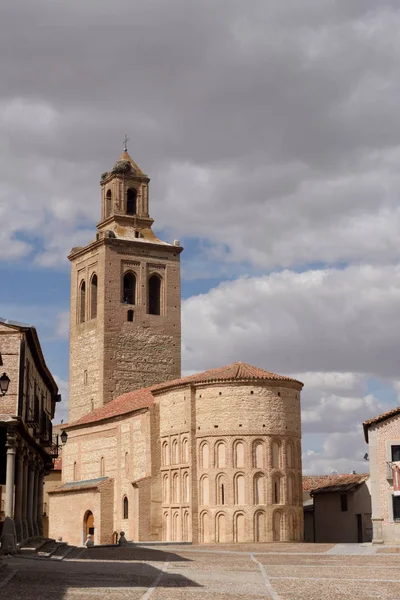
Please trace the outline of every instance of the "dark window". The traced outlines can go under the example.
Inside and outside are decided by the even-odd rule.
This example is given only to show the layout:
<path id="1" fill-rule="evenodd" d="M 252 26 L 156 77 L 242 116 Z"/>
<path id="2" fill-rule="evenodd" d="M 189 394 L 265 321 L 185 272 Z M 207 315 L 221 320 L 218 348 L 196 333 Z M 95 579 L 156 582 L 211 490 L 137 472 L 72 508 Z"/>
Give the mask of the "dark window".
<path id="1" fill-rule="evenodd" d="M 152 275 L 149 280 L 148 286 L 149 292 L 149 311 L 148 309 L 149 314 L 160 315 L 161 311 L 161 278 L 157 275 Z"/>
<path id="2" fill-rule="evenodd" d="M 123 517 L 124 519 L 128 519 L 128 513 L 129 515 L 128 508 L 128 500 L 126 496 L 125 495 L 123 502 Z"/>
<path id="3" fill-rule="evenodd" d="M 129 215 L 135 215 L 137 212 L 137 190 L 133 188 L 129 188 L 127 191 L 127 208 L 126 213 Z"/>
<path id="4" fill-rule="evenodd" d="M 280 482 L 276 481 L 274 483 L 274 502 L 275 504 L 279 504 L 280 502 L 280 493 L 279 495 L 280 487 Z"/>
<path id="5" fill-rule="evenodd" d="M 123 280 L 123 303 L 128 304 L 135 304 L 136 288 L 136 276 L 132 273 L 125 273 Z"/>
<path id="6" fill-rule="evenodd" d="M 127 315 L 127 321 L 129 322 L 133 322 L 134 318 L 134 311 L 132 310 L 128 310 Z"/>
<path id="7" fill-rule="evenodd" d="M 82 281 L 80 287 L 80 293 L 79 297 L 80 301 L 79 314 L 79 322 L 81 323 L 85 322 L 85 314 L 86 294 L 86 288 L 85 281 Z"/>
<path id="8" fill-rule="evenodd" d="M 112 195 L 111 190 L 108 190 L 106 194 L 106 200 L 105 217 L 106 217 L 110 216 L 112 207 Z"/>
<path id="9" fill-rule="evenodd" d="M 94 274 L 91 279 L 91 291 L 90 289 L 91 296 L 90 300 L 91 310 L 91 319 L 97 318 L 97 276 L 98 275 Z"/>
<path id="10" fill-rule="evenodd" d="M 347 512 L 348 510 L 348 501 L 347 494 L 341 494 L 340 497 L 341 507 L 341 511 L 343 512 Z"/>
<path id="11" fill-rule="evenodd" d="M 400 461 L 400 445 L 392 445 L 391 448 L 392 457 L 392 461 Z"/>
<path id="12" fill-rule="evenodd" d="M 223 505 L 225 504 L 224 499 L 225 501 L 224 492 L 224 484 L 221 484 L 221 504 Z"/>
<path id="13" fill-rule="evenodd" d="M 394 521 L 400 521 L 400 496 L 393 496 L 393 517 Z"/>

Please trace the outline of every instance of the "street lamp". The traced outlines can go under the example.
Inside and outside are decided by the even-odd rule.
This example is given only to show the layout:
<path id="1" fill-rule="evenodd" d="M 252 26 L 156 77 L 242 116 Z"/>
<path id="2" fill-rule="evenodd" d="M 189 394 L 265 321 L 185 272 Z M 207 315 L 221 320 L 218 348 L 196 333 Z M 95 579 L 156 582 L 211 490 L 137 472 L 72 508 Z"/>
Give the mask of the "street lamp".
<path id="1" fill-rule="evenodd" d="M 0 378 L 0 391 L 3 396 L 7 393 L 10 381 L 10 379 L 5 372 L 4 372 L 2 376 Z"/>
<path id="2" fill-rule="evenodd" d="M 68 435 L 66 431 L 65 432 L 65 428 L 60 435 L 63 446 L 64 445 L 65 445 L 67 441 L 68 437 Z"/>

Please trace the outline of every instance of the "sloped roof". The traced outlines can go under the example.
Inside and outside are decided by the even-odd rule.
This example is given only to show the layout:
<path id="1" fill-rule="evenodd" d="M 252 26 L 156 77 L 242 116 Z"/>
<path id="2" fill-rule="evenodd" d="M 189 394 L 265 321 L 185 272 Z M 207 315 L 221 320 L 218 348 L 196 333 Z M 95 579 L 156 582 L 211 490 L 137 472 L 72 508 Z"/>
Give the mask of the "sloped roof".
<path id="1" fill-rule="evenodd" d="M 365 421 L 363 423 L 364 434 L 366 442 L 368 443 L 368 430 L 370 426 L 384 421 L 396 415 L 400 414 L 400 406 L 395 408 L 382 414 Z"/>
<path id="2" fill-rule="evenodd" d="M 303 491 L 308 491 L 312 495 L 331 492 L 344 492 L 353 490 L 369 478 L 369 474 L 337 474 L 317 476 L 303 476 Z"/>
<path id="3" fill-rule="evenodd" d="M 137 164 L 135 163 L 127 151 L 124 151 L 121 156 L 118 160 L 117 162 L 123 161 L 127 161 L 131 164 L 138 175 L 144 175 L 144 174 Z"/>
<path id="4" fill-rule="evenodd" d="M 101 408 L 95 410 L 69 425 L 66 429 L 69 429 L 78 426 L 90 424 L 126 414 L 134 412 L 141 409 L 146 408 L 154 404 L 154 399 L 151 392 L 151 388 L 142 388 L 144 389 L 126 393 L 118 397 Z"/>
<path id="5" fill-rule="evenodd" d="M 46 363 L 35 326 L 28 324 L 0 317 L 0 324 L 25 333 L 29 345 L 37 368 L 52 390 L 54 399 L 57 395 L 58 391 L 58 387 L 56 382 Z"/>
<path id="6" fill-rule="evenodd" d="M 191 384 L 213 383 L 233 381 L 238 382 L 254 382 L 262 380 L 279 381 L 286 381 L 295 383 L 302 387 L 302 383 L 289 377 L 278 375 L 262 369 L 241 362 L 237 362 L 226 366 L 210 370 L 197 374 L 159 384 L 121 395 L 101 408 L 97 409 L 78 420 L 70 424 L 64 428 L 69 429 L 94 423 L 134 412 L 141 409 L 150 407 L 154 402 L 154 396 L 158 392 L 166 391 L 171 388 L 180 387 Z"/>
<path id="7" fill-rule="evenodd" d="M 110 480 L 110 478 L 106 476 L 93 479 L 78 481 L 74 481 L 62 484 L 63 485 L 59 486 L 48 492 L 49 494 L 60 493 L 64 493 L 74 491 L 81 491 L 92 489 L 98 489 L 101 485 Z"/>
<path id="8" fill-rule="evenodd" d="M 258 380 L 285 381 L 296 383 L 303 387 L 302 383 L 290 377 L 276 374 L 254 366 L 241 362 L 235 362 L 225 366 L 216 368 L 182 378 L 166 382 L 154 386 L 150 389 L 155 392 L 170 388 L 184 386 L 190 384 L 212 383 L 232 381 L 254 381 Z"/>

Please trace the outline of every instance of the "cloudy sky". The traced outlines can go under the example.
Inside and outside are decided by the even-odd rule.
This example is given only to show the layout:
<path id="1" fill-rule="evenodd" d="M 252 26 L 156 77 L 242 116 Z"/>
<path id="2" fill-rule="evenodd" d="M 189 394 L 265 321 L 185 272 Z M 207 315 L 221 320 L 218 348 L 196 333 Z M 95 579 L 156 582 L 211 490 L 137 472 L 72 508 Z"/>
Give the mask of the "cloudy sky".
<path id="1" fill-rule="evenodd" d="M 99 177 L 120 156 L 124 134 L 128 133 L 130 155 L 151 178 L 151 211 L 159 236 L 169 242 L 178 237 L 183 245 L 183 368 L 187 373 L 241 360 L 284 374 L 292 374 L 306 383 L 302 397 L 304 466 L 307 473 L 366 471 L 361 421 L 397 405 L 400 388 L 400 168 L 400 7 L 398 1 L 354 0 L 112 0 L 3 0 L 0 10 L 0 315 L 36 324 L 49 365 L 67 399 L 68 355 L 69 248 L 91 241 L 100 210 Z M 66 401 L 58 417 L 66 417 Z"/>

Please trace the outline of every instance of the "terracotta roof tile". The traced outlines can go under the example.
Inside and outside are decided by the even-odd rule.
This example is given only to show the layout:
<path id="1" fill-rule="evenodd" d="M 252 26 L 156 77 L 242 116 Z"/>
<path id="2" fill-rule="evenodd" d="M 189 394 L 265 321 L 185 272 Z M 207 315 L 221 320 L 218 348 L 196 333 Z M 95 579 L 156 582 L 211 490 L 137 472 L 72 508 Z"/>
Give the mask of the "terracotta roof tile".
<path id="1" fill-rule="evenodd" d="M 151 406 L 154 402 L 153 393 L 160 392 L 166 390 L 191 384 L 213 383 L 233 381 L 240 382 L 247 382 L 264 380 L 275 381 L 286 381 L 295 383 L 303 387 L 302 383 L 289 377 L 276 374 L 270 372 L 241 362 L 236 362 L 229 365 L 217 368 L 175 380 L 169 381 L 146 388 L 124 394 L 120 396 L 103 407 L 95 410 L 77 421 L 64 427 L 67 429 L 83 425 L 90 424 L 115 417 L 133 412 L 137 410 Z"/>
<path id="2" fill-rule="evenodd" d="M 110 477 L 101 477 L 95 479 L 79 481 L 74 481 L 63 484 L 59 486 L 48 492 L 49 494 L 60 493 L 64 493 L 73 491 L 77 491 L 93 489 L 97 489 L 101 486 L 108 481 L 110 481 Z"/>
<path id="3" fill-rule="evenodd" d="M 78 420 L 68 426 L 69 429 L 77 426 L 89 424 L 108 419 L 136 411 L 150 406 L 154 403 L 154 399 L 151 393 L 151 388 L 145 388 L 133 392 L 129 392 L 120 396 L 99 409 L 97 409 Z"/>
<path id="4" fill-rule="evenodd" d="M 363 426 L 365 439 L 368 444 L 368 430 L 371 425 L 379 423 L 399 414 L 400 414 L 400 406 L 392 409 L 391 410 L 363 422 Z"/>
<path id="5" fill-rule="evenodd" d="M 303 492 L 309 492 L 318 493 L 338 491 L 342 488 L 347 488 L 349 489 L 362 483 L 369 477 L 369 474 L 336 474 L 312 476 L 303 476 Z"/>
<path id="6" fill-rule="evenodd" d="M 143 175 L 143 173 L 142 171 L 136 163 L 132 159 L 127 151 L 124 151 L 119 159 L 119 161 L 127 161 L 131 163 L 135 170 L 138 175 Z"/>
<path id="7" fill-rule="evenodd" d="M 229 365 L 212 369 L 199 373 L 153 386 L 151 391 L 159 391 L 174 387 L 178 387 L 190 384 L 194 384 L 229 381 L 247 381 L 264 380 L 287 381 L 297 383 L 303 386 L 301 382 L 287 376 L 279 375 L 251 365 L 241 362 L 236 362 Z"/>

